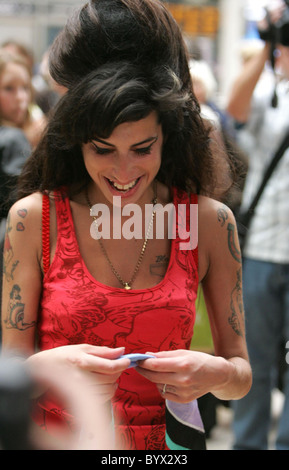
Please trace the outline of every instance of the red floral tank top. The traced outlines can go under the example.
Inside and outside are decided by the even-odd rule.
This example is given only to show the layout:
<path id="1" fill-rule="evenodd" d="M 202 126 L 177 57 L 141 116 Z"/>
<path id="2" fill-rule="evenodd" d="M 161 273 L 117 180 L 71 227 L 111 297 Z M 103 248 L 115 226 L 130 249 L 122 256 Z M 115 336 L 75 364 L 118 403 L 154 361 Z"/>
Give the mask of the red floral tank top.
<path id="1" fill-rule="evenodd" d="M 192 336 L 195 317 L 195 303 L 198 285 L 197 262 L 197 248 L 186 250 L 179 248 L 184 241 L 176 230 L 176 237 L 172 239 L 170 259 L 165 276 L 158 285 L 151 288 L 127 291 L 123 289 L 107 286 L 95 280 L 86 267 L 80 253 L 75 233 L 69 199 L 64 193 L 55 198 L 57 218 L 57 243 L 55 255 L 44 278 L 38 325 L 40 351 L 65 345 L 86 343 L 96 345 L 114 347 L 124 346 L 126 353 L 140 353 L 182 349 L 189 349 Z M 123 372 L 119 380 L 119 385 L 113 401 L 113 410 L 117 424 L 116 432 L 124 449 L 165 449 L 165 401 L 160 395 L 155 385 L 130 368 Z M 65 410 L 58 407 L 47 399 L 43 398 L 38 400 L 35 418 L 39 425 L 47 428 L 58 420 L 67 423 L 71 418 Z M 186 225 L 188 233 L 190 228 L 190 204 L 197 204 L 197 195 L 192 195 L 190 200 L 186 193 L 173 188 L 173 201 L 176 211 L 176 228 L 181 224 L 178 205 L 186 206 Z"/>

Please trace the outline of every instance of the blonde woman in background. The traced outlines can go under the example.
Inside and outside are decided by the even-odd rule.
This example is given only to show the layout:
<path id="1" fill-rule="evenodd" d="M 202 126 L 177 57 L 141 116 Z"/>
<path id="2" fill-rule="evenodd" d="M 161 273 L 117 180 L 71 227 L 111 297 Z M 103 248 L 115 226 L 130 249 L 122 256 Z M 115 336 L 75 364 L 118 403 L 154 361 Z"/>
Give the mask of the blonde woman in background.
<path id="1" fill-rule="evenodd" d="M 26 136 L 32 148 L 36 147 L 46 123 L 46 120 L 42 112 L 37 107 L 37 112 L 34 111 L 33 102 L 33 91 L 31 79 L 31 70 L 26 61 L 22 56 L 10 53 L 2 49 L 0 52 L 0 124 L 7 126 L 16 127 L 22 130 Z"/>

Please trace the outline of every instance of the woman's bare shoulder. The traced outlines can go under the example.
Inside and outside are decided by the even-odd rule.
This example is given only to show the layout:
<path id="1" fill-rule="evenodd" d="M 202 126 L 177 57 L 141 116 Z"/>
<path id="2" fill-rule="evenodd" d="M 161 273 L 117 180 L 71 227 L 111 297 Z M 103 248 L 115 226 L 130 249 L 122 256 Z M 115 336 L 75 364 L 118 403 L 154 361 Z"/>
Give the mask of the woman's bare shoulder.
<path id="1" fill-rule="evenodd" d="M 39 192 L 37 192 L 25 197 L 20 199 L 13 204 L 9 211 L 8 218 L 8 222 L 13 229 L 13 227 L 19 232 L 29 232 L 29 237 L 33 233 L 41 231 L 42 215 L 42 201 L 43 195 Z"/>
<path id="2" fill-rule="evenodd" d="M 204 196 L 199 196 L 198 219 L 199 235 L 198 239 L 199 253 L 199 266 L 200 278 L 203 279 L 212 266 L 218 264 L 221 259 L 223 264 L 225 259 L 230 259 L 241 262 L 241 257 L 238 239 L 236 223 L 234 215 L 232 211 L 228 206 L 221 202 Z"/>
<path id="3" fill-rule="evenodd" d="M 214 225 L 215 224 L 220 226 L 224 226 L 226 222 L 234 222 L 235 218 L 230 208 L 224 203 L 206 196 L 200 195 L 198 197 L 198 205 L 199 221 L 207 224 L 209 223 Z"/>
<path id="4" fill-rule="evenodd" d="M 9 214 L 13 215 L 17 214 L 25 218 L 28 214 L 34 217 L 42 213 L 42 201 L 43 197 L 40 192 L 36 192 L 18 200 L 14 203 L 10 209 Z"/>

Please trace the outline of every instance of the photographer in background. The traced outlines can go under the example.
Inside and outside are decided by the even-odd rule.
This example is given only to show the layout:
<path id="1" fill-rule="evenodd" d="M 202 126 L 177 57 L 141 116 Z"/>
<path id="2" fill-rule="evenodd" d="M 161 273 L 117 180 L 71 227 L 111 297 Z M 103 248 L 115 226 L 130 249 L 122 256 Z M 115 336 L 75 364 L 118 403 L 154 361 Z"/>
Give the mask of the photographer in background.
<path id="1" fill-rule="evenodd" d="M 276 385 L 280 347 L 289 336 L 289 152 L 287 148 L 267 184 L 258 204 L 248 231 L 244 248 L 243 274 L 244 300 L 248 348 L 253 372 L 253 385 L 248 395 L 233 404 L 234 416 L 235 449 L 268 449 L 268 438 L 271 416 L 271 390 Z M 243 195 L 242 210 L 248 208 L 258 188 L 267 167 L 289 129 L 289 5 L 282 2 L 281 7 L 268 12 L 266 17 L 260 26 L 260 36 L 265 41 L 264 48 L 244 65 L 241 74 L 235 82 L 229 101 L 227 110 L 236 121 L 239 128 L 239 144 L 245 143 L 249 159 L 249 167 Z M 276 441 L 276 450 L 289 449 L 289 374 L 288 367 L 285 363 L 285 347 L 282 360 L 286 369 L 284 376 L 285 402 L 279 425 Z M 261 76 L 269 60 L 276 75 L 271 86 L 262 86 Z"/>

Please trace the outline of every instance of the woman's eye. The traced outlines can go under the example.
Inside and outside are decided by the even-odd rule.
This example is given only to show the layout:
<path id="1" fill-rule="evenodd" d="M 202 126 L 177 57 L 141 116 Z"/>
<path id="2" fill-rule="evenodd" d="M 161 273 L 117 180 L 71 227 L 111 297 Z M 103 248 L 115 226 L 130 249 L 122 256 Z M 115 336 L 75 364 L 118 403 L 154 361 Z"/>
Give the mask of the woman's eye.
<path id="1" fill-rule="evenodd" d="M 91 143 L 96 154 L 101 155 L 106 155 L 111 154 L 114 150 L 115 149 L 111 148 L 100 147 L 93 142 L 91 142 Z M 150 154 L 152 150 L 152 144 L 146 147 L 132 149 L 138 156 L 144 156 Z"/>
<path id="2" fill-rule="evenodd" d="M 93 143 L 92 143 L 94 151 L 99 155 L 106 155 L 111 153 L 112 151 L 112 149 L 99 147 Z"/>
<path id="3" fill-rule="evenodd" d="M 136 149 L 135 150 L 136 153 L 141 156 L 150 154 L 152 149 L 152 145 L 149 146 L 144 148 L 140 148 Z"/>
<path id="4" fill-rule="evenodd" d="M 104 155 L 109 154 L 113 151 L 111 149 L 99 148 L 96 149 L 96 150 L 99 155 Z"/>

